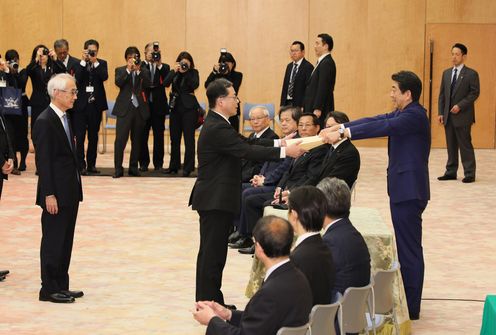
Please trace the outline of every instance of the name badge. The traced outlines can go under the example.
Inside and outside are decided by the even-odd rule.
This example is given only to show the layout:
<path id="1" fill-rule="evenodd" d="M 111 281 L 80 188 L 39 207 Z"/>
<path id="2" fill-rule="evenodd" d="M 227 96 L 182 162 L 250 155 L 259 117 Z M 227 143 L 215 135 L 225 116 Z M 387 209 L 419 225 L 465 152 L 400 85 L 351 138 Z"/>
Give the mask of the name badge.
<path id="1" fill-rule="evenodd" d="M 89 93 L 93 93 L 94 91 L 94 87 L 92 86 L 87 86 L 86 88 L 86 92 Z"/>
<path id="2" fill-rule="evenodd" d="M 4 80 L 0 80 L 0 87 L 4 88 L 7 87 L 7 82 Z"/>

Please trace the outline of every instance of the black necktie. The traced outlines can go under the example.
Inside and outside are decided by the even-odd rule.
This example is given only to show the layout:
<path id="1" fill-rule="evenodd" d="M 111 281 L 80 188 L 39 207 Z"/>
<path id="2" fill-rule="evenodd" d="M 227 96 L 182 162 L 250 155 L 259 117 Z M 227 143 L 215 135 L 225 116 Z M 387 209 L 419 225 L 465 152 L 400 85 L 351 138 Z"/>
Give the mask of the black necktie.
<path id="1" fill-rule="evenodd" d="M 295 78 L 298 66 L 297 63 L 294 63 L 290 78 L 290 80 L 288 88 L 288 96 L 292 99 L 293 99 L 294 85 Z"/>
<path id="2" fill-rule="evenodd" d="M 457 68 L 454 69 L 454 74 L 452 79 L 450 91 L 450 96 L 453 96 L 453 92 L 456 84 L 457 78 Z"/>

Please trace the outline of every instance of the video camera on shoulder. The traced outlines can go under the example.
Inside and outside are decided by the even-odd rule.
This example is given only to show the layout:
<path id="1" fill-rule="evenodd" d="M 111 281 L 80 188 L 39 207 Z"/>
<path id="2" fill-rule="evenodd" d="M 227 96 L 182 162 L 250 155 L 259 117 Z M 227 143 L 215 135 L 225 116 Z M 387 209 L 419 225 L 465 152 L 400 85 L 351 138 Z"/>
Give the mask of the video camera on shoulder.
<path id="1" fill-rule="evenodd" d="M 228 73 L 229 72 L 229 68 L 227 64 L 227 50 L 226 48 L 222 48 L 220 49 L 219 68 L 219 73 L 224 75 Z"/>
<path id="2" fill-rule="evenodd" d="M 160 61 L 161 57 L 160 49 L 159 46 L 159 42 L 154 42 L 153 45 L 153 52 L 151 54 L 153 62 Z"/>

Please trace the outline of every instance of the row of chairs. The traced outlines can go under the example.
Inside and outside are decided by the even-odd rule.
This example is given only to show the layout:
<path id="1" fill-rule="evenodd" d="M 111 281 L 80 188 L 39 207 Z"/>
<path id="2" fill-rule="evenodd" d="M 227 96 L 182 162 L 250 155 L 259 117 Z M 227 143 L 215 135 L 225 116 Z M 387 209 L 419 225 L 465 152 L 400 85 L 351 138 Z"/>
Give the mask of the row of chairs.
<path id="1" fill-rule="evenodd" d="M 317 305 L 312 308 L 309 319 L 309 323 L 300 327 L 284 327 L 278 330 L 277 335 L 336 335 L 335 322 L 336 315 L 338 316 L 339 328 L 339 334 L 352 333 L 359 333 L 372 331 L 376 335 L 376 330 L 380 328 L 388 317 L 394 323 L 395 334 L 399 335 L 399 326 L 394 306 L 393 291 L 393 282 L 396 274 L 399 269 L 399 263 L 395 262 L 390 270 L 380 270 L 373 277 L 369 285 L 362 287 L 351 287 L 346 290 L 343 296 L 340 295 L 335 303 L 327 305 Z M 371 326 L 367 321 L 371 320 Z"/>
<path id="2" fill-rule="evenodd" d="M 266 104 L 244 103 L 243 108 L 243 115 L 241 124 L 242 129 L 241 130 L 243 133 L 252 131 L 251 125 L 247 122 L 249 119 L 249 111 L 255 106 L 261 105 L 266 107 L 269 112 L 269 116 L 272 121 L 271 127 L 274 128 L 275 111 L 275 107 L 273 103 Z M 102 149 L 100 153 L 105 153 L 107 145 L 107 134 L 108 130 L 117 128 L 115 122 L 116 117 L 112 113 L 115 103 L 115 101 L 108 101 L 108 110 L 105 111 L 105 115 L 103 120 L 103 144 Z M 168 133 L 169 129 L 169 115 L 166 119 L 165 129 Z M 170 137 L 166 136 L 166 148 L 169 153 L 169 138 Z M 202 108 L 206 110 L 206 103 L 202 102 L 199 104 Z M 115 121 L 109 121 L 113 119 Z M 202 128 L 200 127 L 198 131 Z"/>

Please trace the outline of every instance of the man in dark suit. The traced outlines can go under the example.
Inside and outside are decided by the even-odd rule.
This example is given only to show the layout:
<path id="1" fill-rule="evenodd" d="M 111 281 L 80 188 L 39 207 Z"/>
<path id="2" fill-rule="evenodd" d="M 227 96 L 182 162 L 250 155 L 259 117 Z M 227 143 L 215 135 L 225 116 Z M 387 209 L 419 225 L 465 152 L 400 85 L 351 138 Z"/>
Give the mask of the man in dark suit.
<path id="1" fill-rule="evenodd" d="M 345 137 L 355 139 L 361 139 L 388 136 L 388 150 L 389 162 L 387 172 L 388 190 L 392 220 L 394 226 L 399 258 L 410 315 L 410 319 L 415 320 L 419 318 L 424 272 L 424 265 L 422 243 L 422 214 L 426 207 L 430 196 L 428 162 L 431 141 L 429 124 L 425 109 L 418 102 L 423 85 L 417 75 L 409 71 L 402 71 L 392 75 L 393 84 L 390 95 L 396 110 L 390 113 L 357 120 L 325 129 L 320 134 L 327 143 L 335 143 Z"/>
<path id="2" fill-rule="evenodd" d="M 303 109 L 304 96 L 307 83 L 314 68 L 313 65 L 304 58 L 305 54 L 305 47 L 303 43 L 299 41 L 294 41 L 290 48 L 290 55 L 292 62 L 287 65 L 283 82 L 280 106 L 286 106 L 288 105 L 302 107 Z"/>
<path id="3" fill-rule="evenodd" d="M 322 238 L 325 245 L 330 249 L 332 256 L 335 269 L 335 281 L 333 291 L 333 297 L 338 292 L 342 294 L 349 287 L 360 287 L 368 285 L 370 281 L 370 256 L 368 248 L 362 235 L 352 224 L 349 219 L 351 203 L 351 193 L 347 184 L 342 180 L 334 177 L 332 178 L 327 177 L 321 181 L 317 186 L 325 195 L 327 199 L 327 212 L 323 227 L 323 234 Z"/>
<path id="4" fill-rule="evenodd" d="M 253 130 L 249 137 L 251 139 L 261 138 L 270 139 L 279 139 L 278 135 L 269 127 L 271 121 L 269 117 L 269 112 L 265 106 L 255 106 L 249 111 L 250 123 Z M 262 161 L 257 161 L 253 160 L 243 159 L 242 162 L 242 183 L 249 183 L 253 176 L 258 174 L 264 162 Z"/>
<path id="5" fill-rule="evenodd" d="M 41 255 L 41 273 L 42 285 L 39 295 L 39 300 L 60 303 L 72 303 L 75 299 L 83 296 L 83 291 L 69 291 L 69 270 L 75 227 L 79 204 L 83 200 L 81 179 L 79 172 L 73 133 L 67 116 L 66 111 L 72 108 L 77 96 L 76 82 L 73 77 L 68 74 L 58 74 L 48 82 L 48 92 L 51 98 L 51 102 L 48 108 L 41 113 L 35 124 L 33 131 L 33 140 L 36 152 L 35 162 L 38 173 L 38 182 L 36 202 L 43 210 L 41 218 L 42 228 Z"/>
<path id="6" fill-rule="evenodd" d="M 293 238 L 293 230 L 286 220 L 272 216 L 268 216 L 261 219 L 254 229 L 254 237 L 256 241 L 256 254 L 266 268 L 266 275 L 261 288 L 249 301 L 244 311 L 232 311 L 213 301 L 200 301 L 196 303 L 196 310 L 193 314 L 194 318 L 200 323 L 207 326 L 206 335 L 239 334 L 253 335 L 268 334 L 276 334 L 281 327 L 294 327 L 301 326 L 308 322 L 308 318 L 312 305 L 312 293 L 306 278 L 292 263 L 288 258 Z"/>
<path id="7" fill-rule="evenodd" d="M 323 242 L 320 234 L 325 218 L 327 207 L 327 203 L 326 198 L 322 191 L 313 186 L 302 186 L 297 188 L 290 194 L 289 199 L 288 218 L 295 232 L 297 239 L 291 254 L 290 258 L 297 268 L 301 270 L 308 280 L 312 291 L 313 305 L 322 304 L 328 304 L 332 302 L 332 290 L 334 286 L 335 276 L 335 271 L 331 252 Z"/>
<path id="8" fill-rule="evenodd" d="M 291 166 L 283 175 L 274 192 L 258 193 L 245 197 L 244 207 L 245 213 L 241 216 L 240 227 L 246 227 L 247 235 L 244 240 L 245 244 L 229 245 L 233 248 L 242 248 L 238 251 L 243 254 L 253 254 L 254 251 L 253 246 L 250 242 L 249 236 L 258 219 L 262 217 L 264 207 L 271 204 L 278 204 L 281 193 L 286 190 L 292 190 L 307 183 L 309 179 L 313 179 L 320 174 L 322 162 L 328 150 L 324 145 L 311 149 L 311 150 L 292 162 Z M 309 113 L 303 113 L 299 119 L 298 124 L 298 132 L 301 137 L 307 137 L 317 135 L 320 129 L 317 116 Z"/>
<path id="9" fill-rule="evenodd" d="M 69 42 L 64 39 L 59 39 L 54 42 L 54 46 L 55 56 L 52 51 L 51 53 L 54 63 L 54 73 L 67 73 L 74 77 L 79 69 L 78 70 L 79 63 L 80 63 L 78 59 L 74 57 L 69 54 Z"/>
<path id="10" fill-rule="evenodd" d="M 150 112 L 150 118 L 146 121 L 143 135 L 142 144 L 139 162 L 140 167 L 140 171 L 148 171 L 148 166 L 150 162 L 150 155 L 148 145 L 149 134 L 151 128 L 153 131 L 153 160 L 154 170 L 160 170 L 163 168 L 164 152 L 164 143 L 165 121 L 166 116 L 169 112 L 169 106 L 168 106 L 164 80 L 170 70 L 170 66 L 166 63 L 162 63 L 160 46 L 158 42 L 150 42 L 145 47 L 145 59 L 140 66 L 149 70 L 151 81 L 151 86 L 145 90 Z"/>
<path id="11" fill-rule="evenodd" d="M 474 102 L 479 97 L 480 87 L 478 73 L 474 70 L 464 65 L 467 55 L 467 46 L 457 43 L 451 48 L 453 67 L 444 71 L 442 78 L 439 97 L 439 122 L 445 126 L 445 130 L 448 158 L 444 175 L 439 177 L 438 180 L 456 180 L 459 161 L 458 156 L 458 151 L 460 151 L 461 158 L 464 171 L 463 183 L 471 183 L 475 181 L 476 171 L 476 164 L 474 150 L 471 139 L 471 127 L 475 120 L 475 113 Z"/>
<path id="12" fill-rule="evenodd" d="M 211 300 L 224 304 L 224 299 L 221 291 L 222 273 L 226 261 L 227 251 L 227 242 L 233 220 L 238 214 L 240 206 L 241 186 L 241 158 L 260 160 L 277 160 L 288 156 L 297 157 L 305 151 L 297 145 L 281 148 L 252 145 L 249 140 L 234 130 L 228 121 L 229 117 L 236 115 L 239 101 L 230 82 L 224 79 L 218 79 L 208 85 L 207 94 L 210 110 L 207 116 L 198 140 L 198 176 L 190 197 L 191 208 L 198 211 L 200 218 L 200 243 L 197 261 L 196 288 L 196 301 Z M 280 140 L 256 139 L 257 143 L 272 145 L 279 145 Z"/>
<path id="13" fill-rule="evenodd" d="M 312 73 L 305 90 L 304 109 L 304 113 L 314 113 L 319 119 L 322 127 L 329 112 L 334 110 L 334 97 L 333 93 L 336 79 L 336 66 L 331 54 L 333 47 L 333 40 L 330 35 L 323 33 L 318 35 L 315 44 L 315 52 L 318 59 L 317 64 Z"/>
<path id="14" fill-rule="evenodd" d="M 78 94 L 78 98 L 75 103 L 72 115 L 72 125 L 75 132 L 77 154 L 80 170 L 82 175 L 97 173 L 96 164 L 98 141 L 98 134 L 100 127 L 102 116 L 102 112 L 108 109 L 107 100 L 104 83 L 108 78 L 108 69 L 106 61 L 97 57 L 99 49 L 99 44 L 96 40 L 90 39 L 85 42 L 81 60 L 76 68 L 75 77 L 77 82 Z M 88 143 L 85 162 L 84 144 L 87 131 Z"/>
<path id="15" fill-rule="evenodd" d="M 131 149 L 128 174 L 135 177 L 140 176 L 138 169 L 138 162 L 140 155 L 141 143 L 143 139 L 143 132 L 146 120 L 150 117 L 150 111 L 147 102 L 145 89 L 150 87 L 150 71 L 145 67 L 141 67 L 141 63 L 139 50 L 136 47 L 132 46 L 126 49 L 125 54 L 127 65 L 115 69 L 115 83 L 120 89 L 112 114 L 117 117 L 116 130 L 116 136 L 114 146 L 114 162 L 115 170 L 113 178 L 118 178 L 123 176 L 123 167 L 122 167 L 124 151 L 130 134 L 131 134 Z"/>

